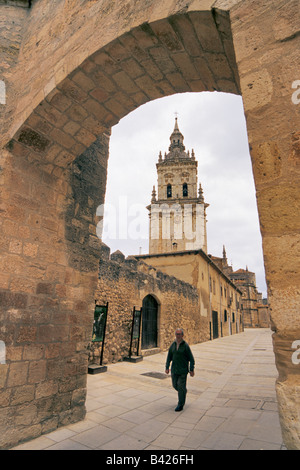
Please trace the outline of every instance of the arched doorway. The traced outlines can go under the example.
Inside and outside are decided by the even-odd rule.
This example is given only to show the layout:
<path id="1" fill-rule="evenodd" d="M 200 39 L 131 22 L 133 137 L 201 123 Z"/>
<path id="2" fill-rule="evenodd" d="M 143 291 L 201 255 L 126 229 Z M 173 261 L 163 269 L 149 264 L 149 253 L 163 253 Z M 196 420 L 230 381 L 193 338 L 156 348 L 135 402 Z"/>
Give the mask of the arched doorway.
<path id="1" fill-rule="evenodd" d="M 158 320 L 158 304 L 155 298 L 151 295 L 147 295 L 143 300 L 142 311 L 142 349 L 149 349 L 157 347 L 157 342 Z"/>

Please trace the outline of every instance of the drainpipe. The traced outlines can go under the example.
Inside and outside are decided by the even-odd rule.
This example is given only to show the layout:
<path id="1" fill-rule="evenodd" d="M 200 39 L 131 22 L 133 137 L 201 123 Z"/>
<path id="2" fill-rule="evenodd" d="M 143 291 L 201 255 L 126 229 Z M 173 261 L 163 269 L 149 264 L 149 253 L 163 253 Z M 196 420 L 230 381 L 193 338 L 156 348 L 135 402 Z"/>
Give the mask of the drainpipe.
<path id="1" fill-rule="evenodd" d="M 209 301 L 209 312 L 210 330 L 210 340 L 212 340 L 212 316 L 211 299 L 211 291 L 210 274 L 209 263 L 207 264 L 208 268 L 208 283 Z"/>
<path id="2" fill-rule="evenodd" d="M 219 303 L 220 307 L 219 305 L 220 313 L 220 325 L 221 337 L 223 337 L 223 329 L 222 316 L 222 312 L 221 295 L 221 277 L 219 272 L 219 297 L 220 299 Z"/>

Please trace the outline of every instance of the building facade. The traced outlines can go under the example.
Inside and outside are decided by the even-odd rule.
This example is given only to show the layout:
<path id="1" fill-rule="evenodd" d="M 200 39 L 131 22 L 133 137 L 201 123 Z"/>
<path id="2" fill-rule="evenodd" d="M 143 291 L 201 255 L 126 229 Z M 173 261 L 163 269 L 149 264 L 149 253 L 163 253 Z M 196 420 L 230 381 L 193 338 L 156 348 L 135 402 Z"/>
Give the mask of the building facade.
<path id="1" fill-rule="evenodd" d="M 194 151 L 186 152 L 183 143 L 184 138 L 179 129 L 176 117 L 174 129 L 170 137 L 169 151 L 163 158 L 161 152 L 156 166 L 158 179 L 157 192 L 154 186 L 151 203 L 148 207 L 150 221 L 149 228 L 149 254 L 126 257 L 118 251 L 110 255 L 110 249 L 102 243 L 98 285 L 96 293 L 96 304 L 109 305 L 107 317 L 107 332 L 104 351 L 104 362 L 114 362 L 122 359 L 129 354 L 133 309 L 142 310 L 141 335 L 138 353 L 145 354 L 167 349 L 173 338 L 175 327 L 184 327 L 186 340 L 191 344 L 241 332 L 244 328 L 241 299 L 242 292 L 229 277 L 216 258 L 207 254 L 206 210 L 208 205 L 204 200 L 201 183 L 198 187 L 197 164 Z M 100 344 L 90 342 L 90 362 L 98 361 Z"/>
<path id="2" fill-rule="evenodd" d="M 245 327 L 270 327 L 270 320 L 269 309 L 267 299 L 263 299 L 261 293 L 257 291 L 255 273 L 252 272 L 247 269 L 240 269 L 231 273 L 230 277 L 242 292 L 242 302 L 244 317 L 244 323 Z"/>
<path id="3" fill-rule="evenodd" d="M 255 273 L 248 270 L 247 266 L 245 270 L 241 268 L 235 271 L 234 272 L 232 266 L 228 265 L 225 247 L 223 246 L 223 258 L 211 257 L 214 261 L 227 276 L 232 280 L 242 293 L 241 306 L 243 312 L 244 326 L 253 328 L 262 327 L 266 328 L 270 327 L 270 314 L 268 300 L 262 298 L 262 294 L 258 290 L 256 284 L 256 278 Z"/>
<path id="4" fill-rule="evenodd" d="M 142 322 L 139 342 L 135 341 L 132 348 L 133 355 L 140 354 L 145 355 L 152 354 L 161 350 L 166 350 L 174 339 L 174 331 L 180 324 L 184 327 L 186 340 L 192 344 L 209 340 L 209 326 L 207 317 L 199 315 L 199 296 L 197 288 L 189 283 L 169 275 L 139 259 L 133 256 L 126 257 L 119 251 L 110 254 L 110 249 L 102 243 L 101 252 L 101 260 L 99 266 L 99 277 L 95 300 L 97 305 L 108 305 L 106 331 L 104 344 L 103 363 L 117 362 L 129 355 L 133 320 L 133 310 L 142 310 Z M 99 358 L 103 343 L 91 341 L 89 347 L 89 363 L 99 363 Z"/>
<path id="5" fill-rule="evenodd" d="M 242 292 L 236 286 L 222 271 L 203 250 L 191 250 L 172 253 L 142 255 L 135 257 L 142 260 L 149 265 L 169 275 L 177 278 L 194 286 L 198 290 L 199 302 L 198 313 L 199 317 L 206 321 L 208 329 L 207 335 L 209 339 L 216 339 L 216 338 L 242 332 L 244 328 L 241 301 Z"/>

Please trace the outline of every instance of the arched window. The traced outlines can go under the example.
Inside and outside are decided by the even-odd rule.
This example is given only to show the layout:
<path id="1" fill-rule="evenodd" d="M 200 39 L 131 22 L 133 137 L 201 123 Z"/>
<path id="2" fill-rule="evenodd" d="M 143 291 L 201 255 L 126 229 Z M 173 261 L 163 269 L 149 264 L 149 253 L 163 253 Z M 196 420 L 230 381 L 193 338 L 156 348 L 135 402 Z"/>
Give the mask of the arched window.
<path id="1" fill-rule="evenodd" d="M 188 187 L 187 183 L 184 183 L 183 186 L 183 197 L 187 197 L 188 195 Z"/>
<path id="2" fill-rule="evenodd" d="M 171 184 L 168 184 L 167 187 L 167 198 L 173 197 L 172 196 L 172 188 Z"/>

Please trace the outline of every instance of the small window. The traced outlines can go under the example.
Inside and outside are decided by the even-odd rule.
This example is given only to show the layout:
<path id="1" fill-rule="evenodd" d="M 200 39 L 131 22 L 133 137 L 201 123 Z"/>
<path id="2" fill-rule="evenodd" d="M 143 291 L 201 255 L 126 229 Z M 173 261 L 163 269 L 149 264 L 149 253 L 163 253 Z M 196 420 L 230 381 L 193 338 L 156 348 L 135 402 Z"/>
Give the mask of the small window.
<path id="1" fill-rule="evenodd" d="M 184 183 L 183 186 L 183 197 L 187 197 L 188 195 L 188 187 L 187 183 Z"/>
<path id="2" fill-rule="evenodd" d="M 172 196 L 172 187 L 169 183 L 167 186 L 167 198 L 173 197 Z"/>

